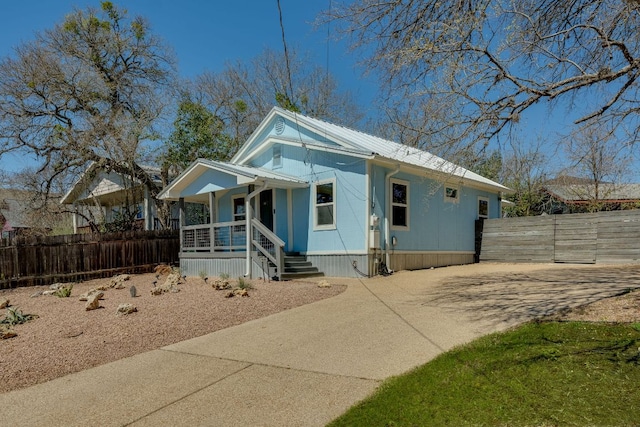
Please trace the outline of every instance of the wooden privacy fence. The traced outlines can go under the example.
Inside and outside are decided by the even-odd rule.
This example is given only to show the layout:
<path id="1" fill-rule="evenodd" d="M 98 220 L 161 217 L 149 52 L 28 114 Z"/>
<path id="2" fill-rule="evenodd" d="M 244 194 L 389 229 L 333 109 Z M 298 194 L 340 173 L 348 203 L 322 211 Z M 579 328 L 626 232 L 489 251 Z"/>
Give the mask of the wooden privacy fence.
<path id="1" fill-rule="evenodd" d="M 119 273 L 129 273 L 148 272 L 156 265 L 162 263 L 170 264 L 178 262 L 179 248 L 179 232 L 170 231 L 142 231 L 104 234 L 84 234 L 44 237 L 20 237 L 7 241 L 0 242 L 0 289 L 21 286 L 44 285 L 64 281 L 77 281 L 101 277 L 107 277 Z"/>
<path id="2" fill-rule="evenodd" d="M 640 210 L 601 212 L 589 214 L 572 214 L 484 220 L 482 225 L 480 257 L 480 261 L 517 262 L 555 262 L 578 263 L 629 263 L 640 262 Z"/>

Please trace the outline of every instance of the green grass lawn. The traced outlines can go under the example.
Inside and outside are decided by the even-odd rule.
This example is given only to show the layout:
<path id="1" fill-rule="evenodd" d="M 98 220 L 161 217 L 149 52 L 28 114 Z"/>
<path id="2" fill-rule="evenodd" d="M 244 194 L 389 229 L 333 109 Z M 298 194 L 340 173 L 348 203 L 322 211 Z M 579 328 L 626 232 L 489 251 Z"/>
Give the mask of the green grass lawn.
<path id="1" fill-rule="evenodd" d="M 577 322 L 532 322 L 510 331 L 488 336 L 446 353 L 412 372 L 385 382 L 374 396 L 354 407 L 330 425 L 335 426 L 461 426 L 465 425 L 504 426 L 640 426 L 640 324 L 600 324 Z"/>

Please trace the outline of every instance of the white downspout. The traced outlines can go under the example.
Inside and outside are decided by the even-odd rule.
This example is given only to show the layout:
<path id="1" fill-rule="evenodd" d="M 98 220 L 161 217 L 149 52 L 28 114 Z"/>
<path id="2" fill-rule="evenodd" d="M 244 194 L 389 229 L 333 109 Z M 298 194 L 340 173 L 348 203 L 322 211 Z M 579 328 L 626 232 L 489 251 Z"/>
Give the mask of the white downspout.
<path id="1" fill-rule="evenodd" d="M 261 188 L 255 190 L 249 194 L 245 198 L 245 205 L 246 227 L 246 264 L 245 277 L 251 277 L 252 269 L 251 249 L 252 245 L 252 228 L 251 223 L 253 215 L 251 207 L 251 199 L 261 192 L 267 188 L 267 184 L 268 183 L 264 182 Z"/>
<path id="2" fill-rule="evenodd" d="M 400 165 L 397 165 L 395 170 L 389 172 L 385 174 L 385 185 L 386 189 L 385 193 L 386 197 L 385 218 L 385 260 L 386 265 L 389 270 L 390 268 L 390 255 L 389 251 L 390 241 L 390 224 L 389 217 L 391 213 L 391 191 L 390 178 L 395 175 L 400 171 Z"/>

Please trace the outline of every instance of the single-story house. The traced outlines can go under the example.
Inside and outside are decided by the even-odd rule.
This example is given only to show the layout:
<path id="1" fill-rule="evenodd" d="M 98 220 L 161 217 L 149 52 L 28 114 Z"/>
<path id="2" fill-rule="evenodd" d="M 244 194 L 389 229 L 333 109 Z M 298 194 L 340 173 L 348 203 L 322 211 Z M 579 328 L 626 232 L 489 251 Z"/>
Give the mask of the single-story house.
<path id="1" fill-rule="evenodd" d="M 180 268 L 187 275 L 220 275 L 288 278 L 300 274 L 319 273 L 332 276 L 374 275 L 389 270 L 416 269 L 474 262 L 474 229 L 477 218 L 500 218 L 502 196 L 508 188 L 429 153 L 348 128 L 275 107 L 229 162 L 197 159 L 159 194 L 160 199 L 178 201 L 181 214 L 181 241 Z M 186 224 L 184 207 L 187 202 L 204 204 L 209 208 L 211 221 L 205 224 Z"/>
<path id="2" fill-rule="evenodd" d="M 116 220 L 121 210 L 128 209 L 135 213 L 135 225 L 138 230 L 152 230 L 159 229 L 159 221 L 157 217 L 157 207 L 148 190 L 140 183 L 128 177 L 113 171 L 105 171 L 92 162 L 87 169 L 63 197 L 59 203 L 73 206 L 72 210 L 76 212 L 73 216 L 73 225 L 74 233 L 90 231 L 88 218 L 96 222 L 108 224 Z M 157 185 L 162 186 L 162 181 L 159 169 L 147 166 L 142 167 L 151 177 Z M 177 229 L 178 225 L 178 214 L 176 208 L 171 223 L 172 228 Z"/>
<path id="3" fill-rule="evenodd" d="M 568 184 L 548 184 L 544 186 L 543 190 L 548 198 L 546 205 L 549 214 L 560 214 L 599 211 L 608 211 L 640 208 L 640 184 L 626 184 L 600 183 L 597 188 L 593 183 L 572 183 Z"/>

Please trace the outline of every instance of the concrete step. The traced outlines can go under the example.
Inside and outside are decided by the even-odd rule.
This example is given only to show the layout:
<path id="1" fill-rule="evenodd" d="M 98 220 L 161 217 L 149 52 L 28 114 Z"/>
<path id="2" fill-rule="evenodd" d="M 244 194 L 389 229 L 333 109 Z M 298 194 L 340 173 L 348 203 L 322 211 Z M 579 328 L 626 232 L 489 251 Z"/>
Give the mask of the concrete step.
<path id="1" fill-rule="evenodd" d="M 316 277 L 323 277 L 324 273 L 318 271 L 314 273 L 307 273 L 303 272 L 295 273 L 290 273 L 286 272 L 282 274 L 282 280 L 287 280 L 298 279 Z"/>

